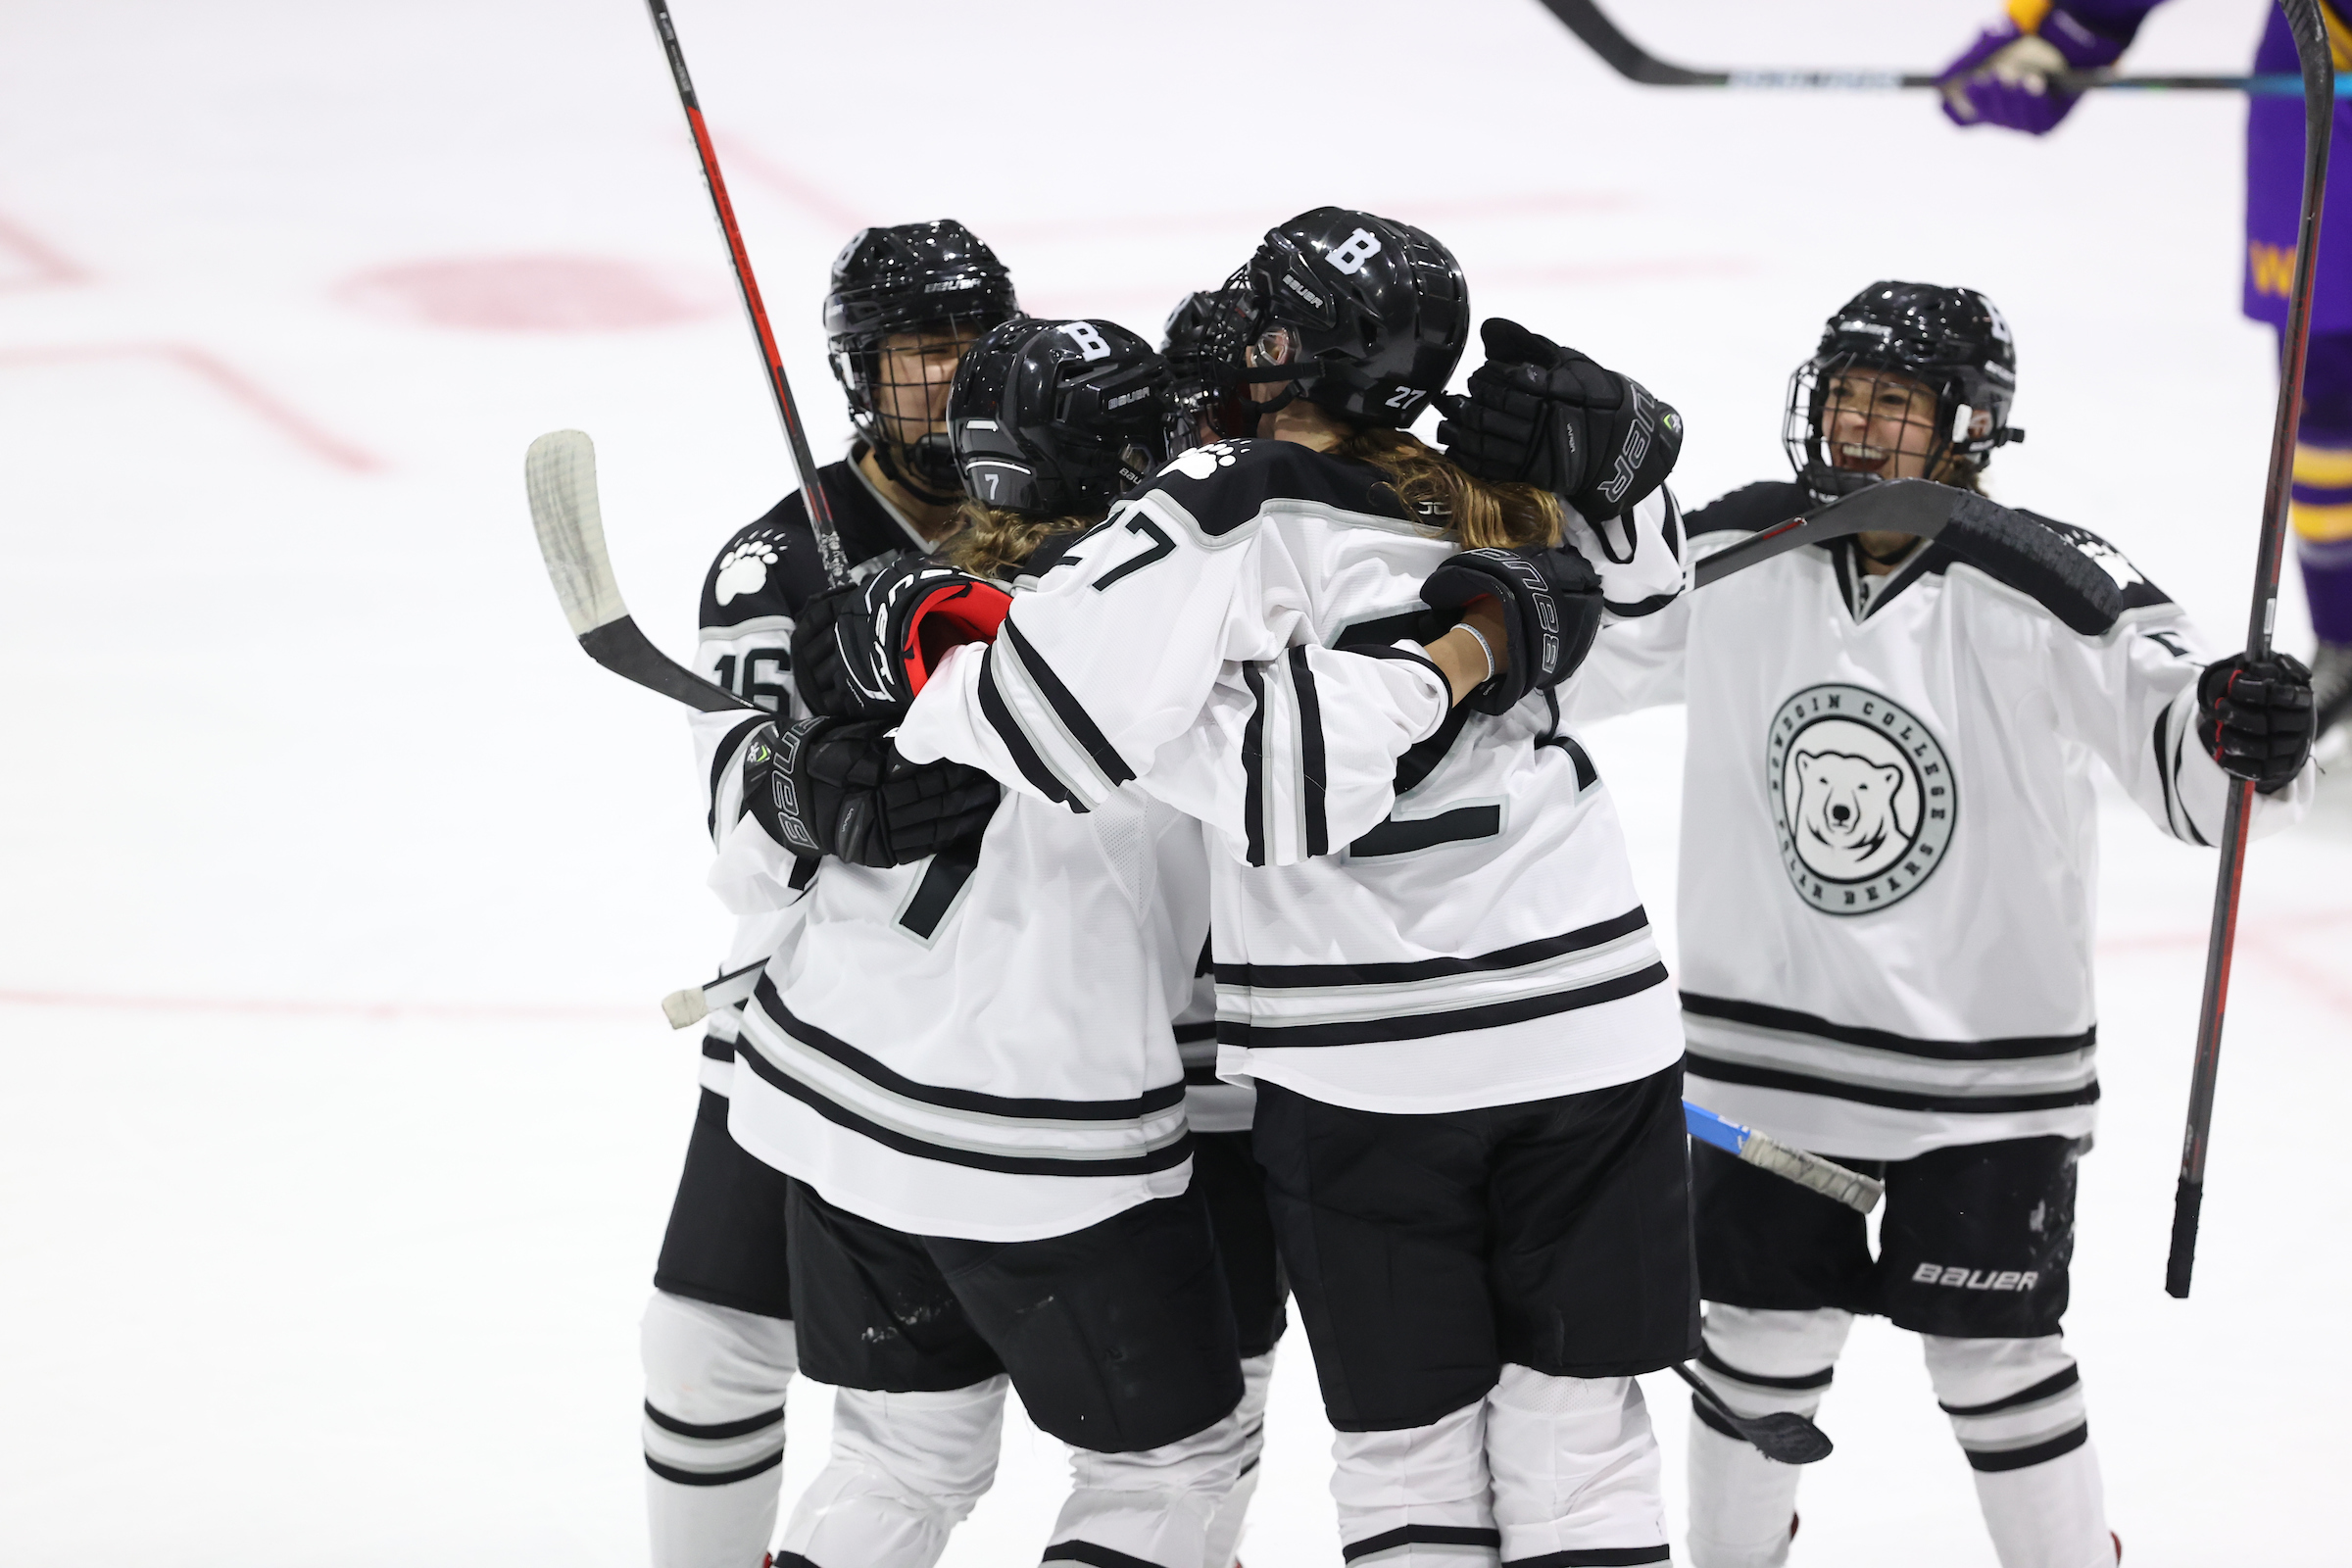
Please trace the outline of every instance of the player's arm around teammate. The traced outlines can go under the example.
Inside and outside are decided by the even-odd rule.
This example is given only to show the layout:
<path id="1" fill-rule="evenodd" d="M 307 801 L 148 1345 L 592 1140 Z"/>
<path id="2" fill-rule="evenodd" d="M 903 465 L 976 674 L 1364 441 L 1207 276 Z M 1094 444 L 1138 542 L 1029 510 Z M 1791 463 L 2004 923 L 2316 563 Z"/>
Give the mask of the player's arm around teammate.
<path id="1" fill-rule="evenodd" d="M 822 854 L 802 931 L 748 1003 L 730 1127 L 742 1146 L 792 1177 L 792 1285 L 804 1370 L 838 1387 L 834 1458 L 796 1506 L 783 1540 L 787 1561 L 910 1565 L 933 1561 L 988 1479 L 1007 1381 L 1041 1428 L 1072 1445 L 1075 1485 L 1050 1539 L 1053 1557 L 1202 1566 L 1216 1545 L 1225 1504 L 1256 1453 L 1257 1407 L 1247 1404 L 1233 1308 L 1204 1198 L 1191 1183 L 1184 1077 L 1171 1021 L 1184 1004 L 1206 927 L 1206 868 L 1197 823 L 1143 800 L 1082 818 L 1016 794 L 983 814 L 984 829 L 957 842 L 903 844 L 887 822 L 900 808 L 960 792 L 962 764 L 907 760 L 889 735 L 938 636 L 992 632 L 1006 594 L 979 576 L 918 562 L 895 564 L 858 590 L 832 596 L 825 625 L 797 639 L 796 676 L 817 716 L 788 726 L 746 780 L 752 808 L 721 860 Z M 1165 368 L 1148 346 L 1111 322 L 1020 319 L 985 336 L 956 378 L 950 418 L 972 506 L 958 555 L 995 572 L 1099 517 L 1116 492 L 1157 464 L 1163 444 Z M 727 879 L 737 888 L 776 885 L 772 870 Z"/>
<path id="2" fill-rule="evenodd" d="M 1740 1413 L 1817 1409 L 1855 1312 L 1918 1332 L 2004 1568 L 2088 1568 L 2114 1560 L 2080 1374 L 2062 1339 L 2077 1170 L 2098 1101 L 2091 979 L 2096 840 L 2093 759 L 2115 774 L 2160 828 L 2192 844 L 2217 838 L 2229 778 L 2258 781 L 2257 833 L 2291 822 L 2311 795 L 2309 685 L 2291 660 L 2248 671 L 2237 659 L 2208 662 L 2184 614 L 2111 546 L 2086 531 L 2024 514 L 2020 521 L 2097 564 L 2120 589 L 2120 615 L 2003 563 L 1898 534 L 1867 534 L 1777 558 L 1698 592 L 1652 626 L 1605 632 L 1583 700 L 1599 710 L 1688 698 L 1680 939 L 1692 1098 L 1780 1139 L 1885 1176 L 1887 1205 L 1875 1256 L 1859 1214 L 1698 1146 L 1693 1149 L 1708 1379 Z M 2010 428 L 2017 361 L 2008 326 L 1984 297 L 1965 289 L 1880 282 L 1840 308 L 1791 381 L 1784 424 L 1796 479 L 1739 489 L 1690 517 L 1695 556 L 1882 479 L 1930 478 L 1970 488 Z M 1764 1460 L 1693 1405 L 1690 1555 L 1701 1568 L 1755 1568 L 1787 1557 L 1798 1472 Z"/>
<path id="3" fill-rule="evenodd" d="M 703 1044 L 702 1095 L 641 1333 L 649 1520 L 655 1568 L 758 1568 L 778 1516 L 786 1391 L 797 1367 L 784 1231 L 785 1178 L 742 1152 L 725 1132 L 741 1017 L 739 1005 L 712 1012 Z M 964 345 L 1017 309 L 1008 275 L 988 247 L 953 220 L 860 230 L 835 260 L 824 309 L 829 348 L 858 433 L 850 454 L 817 473 L 854 567 L 926 549 L 953 524 L 956 500 L 952 463 L 940 476 L 946 392 Z M 797 491 L 725 542 L 705 577 L 695 671 L 772 713 L 795 717 L 789 648 L 796 622 L 826 585 L 804 499 Z M 764 721 L 736 714 L 694 714 L 693 725 L 713 839 L 724 840 L 742 813 L 742 758 Z M 722 971 L 763 960 L 786 944 L 801 914 L 796 897 L 740 918 Z"/>
<path id="4" fill-rule="evenodd" d="M 1368 214 L 1326 207 L 1280 224 L 1227 287 L 1216 441 L 1179 456 L 1019 601 L 993 646 L 952 654 L 911 708 L 901 745 L 986 765 L 1014 791 L 1097 813 L 1138 794 L 1176 803 L 1211 827 L 1221 1075 L 1256 1084 L 1255 1148 L 1337 1440 L 1334 1489 L 1349 1560 L 1667 1561 L 1654 1444 L 1633 1376 L 1687 1356 L 1696 1345 L 1677 1028 L 1604 785 L 1557 725 L 1549 698 L 1603 615 L 1604 576 L 1558 546 L 1563 513 L 1542 488 L 1481 483 L 1402 432 L 1452 373 L 1471 321 L 1459 267 L 1426 232 Z M 1627 489 L 1618 539 L 1665 540 L 1668 503 Z M 1453 618 L 1482 596 L 1505 612 L 1492 660 Z M 1441 683 L 1426 661 L 1467 653 L 1473 663 Z"/>

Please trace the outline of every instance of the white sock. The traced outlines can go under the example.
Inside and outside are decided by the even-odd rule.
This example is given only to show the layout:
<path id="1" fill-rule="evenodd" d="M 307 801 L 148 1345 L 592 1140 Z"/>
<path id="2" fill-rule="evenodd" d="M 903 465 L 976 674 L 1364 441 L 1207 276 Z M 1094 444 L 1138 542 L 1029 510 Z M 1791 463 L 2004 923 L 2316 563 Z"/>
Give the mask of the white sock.
<path id="1" fill-rule="evenodd" d="M 1258 1485 L 1263 1445 L 1263 1424 L 1276 1351 L 1269 1351 L 1241 1361 L 1246 1388 L 1236 1413 L 1243 1427 L 1243 1470 L 1208 1528 L 1204 1556 L 1205 1568 L 1234 1568 L 1248 1510 Z"/>
<path id="2" fill-rule="evenodd" d="M 1939 1401 L 1972 1467 L 1983 1512 L 2002 1568 L 2113 1568 L 2116 1556 L 2103 1510 L 2103 1491 L 2095 1450 L 2089 1443 L 2085 1402 L 2076 1364 L 2059 1335 L 2026 1339 L 1962 1339 L 1923 1336 L 1927 1365 Z"/>
<path id="3" fill-rule="evenodd" d="M 1500 1535 L 1495 1526 L 1487 1457 L 1488 1404 L 1484 1397 L 1422 1427 L 1390 1431 L 1334 1433 L 1332 1489 L 1348 1568 L 1478 1568 L 1498 1563 Z"/>
<path id="4" fill-rule="evenodd" d="M 1852 1314 L 1833 1309 L 1783 1312 L 1708 1304 L 1703 1326 L 1704 1351 L 1695 1371 L 1737 1414 L 1746 1418 L 1782 1410 L 1814 1417 L 1852 1323 Z M 1694 1411 L 1688 1457 L 1690 1512 L 1687 1548 L 1694 1568 L 1779 1568 L 1788 1558 L 1801 1468 L 1768 1459 L 1743 1440 L 1718 1432 Z"/>
<path id="5" fill-rule="evenodd" d="M 1043 1560 L 1097 1564 L 1130 1559 L 1158 1568 L 1208 1568 L 1208 1539 L 1222 1509 L 1262 1445 L 1262 1406 L 1251 1412 L 1247 1396 L 1232 1411 L 1199 1434 L 1150 1449 L 1118 1454 L 1071 1448 L 1073 1487 L 1051 1536 Z"/>
<path id="6" fill-rule="evenodd" d="M 1008 1380 L 1002 1375 L 957 1391 L 892 1394 L 842 1388 L 835 1391 L 830 1456 L 826 1467 L 797 1501 L 777 1555 L 779 1564 L 818 1568 L 929 1568 L 943 1553 L 954 1526 L 964 1520 L 993 1483 L 1001 1442 L 1003 1410 Z"/>
<path id="7" fill-rule="evenodd" d="M 759 1568 L 772 1535 L 779 1505 L 786 1390 L 798 1366 L 793 1323 L 656 1292 L 641 1322 L 641 1353 L 646 1376 L 643 1439 L 648 1465 L 648 1512 L 654 1568 Z"/>
<path id="8" fill-rule="evenodd" d="M 1504 1563 L 1607 1550 L 1615 1562 L 1668 1562 L 1659 1450 L 1640 1387 L 1631 1377 L 1585 1379 L 1548 1376 L 1520 1365 L 1506 1364 L 1488 1398 L 1487 1448 L 1493 1483 L 1493 1504 Z M 1640 1548 L 1656 1547 L 1655 1557 L 1641 1556 Z"/>

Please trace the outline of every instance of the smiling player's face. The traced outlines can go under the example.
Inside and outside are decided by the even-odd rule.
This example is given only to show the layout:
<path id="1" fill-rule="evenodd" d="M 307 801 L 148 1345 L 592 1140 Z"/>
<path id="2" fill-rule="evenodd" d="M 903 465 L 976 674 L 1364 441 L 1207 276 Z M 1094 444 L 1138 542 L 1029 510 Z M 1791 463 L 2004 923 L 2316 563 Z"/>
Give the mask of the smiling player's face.
<path id="1" fill-rule="evenodd" d="M 1936 435 L 1937 396 L 1929 386 L 1899 372 L 1856 368 L 1836 373 L 1829 382 L 1821 425 L 1836 467 L 1872 473 L 1883 479 L 1926 477 Z"/>

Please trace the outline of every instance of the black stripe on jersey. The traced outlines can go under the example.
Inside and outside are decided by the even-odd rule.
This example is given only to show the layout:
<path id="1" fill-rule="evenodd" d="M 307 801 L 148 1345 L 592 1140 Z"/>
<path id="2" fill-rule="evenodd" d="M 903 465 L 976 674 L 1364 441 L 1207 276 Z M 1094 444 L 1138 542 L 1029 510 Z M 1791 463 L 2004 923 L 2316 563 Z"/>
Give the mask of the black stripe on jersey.
<path id="1" fill-rule="evenodd" d="M 1297 699 L 1307 856 L 1314 857 L 1329 853 L 1326 808 L 1326 761 L 1319 702 L 1305 646 L 1295 647 L 1288 652 Z"/>
<path id="2" fill-rule="evenodd" d="M 1621 602 L 1603 599 L 1604 609 L 1622 619 L 1632 619 L 1644 617 L 1666 608 L 1681 597 L 1682 589 L 1650 596 L 1638 602 Z"/>
<path id="3" fill-rule="evenodd" d="M 1002 634 L 1008 638 L 1023 666 L 1072 740 L 1085 751 L 1114 787 L 1130 781 L 1137 776 L 1009 616 L 1003 624 Z"/>
<path id="4" fill-rule="evenodd" d="M 1495 804 L 1458 808 L 1429 818 L 1385 820 L 1348 846 L 1351 858 L 1366 858 L 1406 854 L 1446 843 L 1475 841 L 1498 835 L 1501 830 L 1501 808 Z"/>
<path id="5" fill-rule="evenodd" d="M 713 1034 L 706 1034 L 702 1041 L 702 1055 L 707 1059 L 728 1062 L 733 1062 L 736 1053 L 736 1041 L 723 1039 Z"/>
<path id="6" fill-rule="evenodd" d="M 1400 1527 L 1343 1545 L 1343 1562 L 1352 1562 L 1369 1555 L 1411 1544 L 1457 1545 L 1498 1547 L 1500 1544 L 1499 1530 L 1492 1528 L 1415 1524 Z"/>
<path id="7" fill-rule="evenodd" d="M 664 1480 L 681 1485 L 697 1487 L 717 1487 L 749 1479 L 780 1466 L 783 1456 L 782 1449 L 740 1469 L 717 1472 L 700 1472 L 680 1469 L 656 1459 L 650 1454 L 645 1456 L 646 1465 L 651 1472 Z"/>
<path id="8" fill-rule="evenodd" d="M 1672 1560 L 1669 1544 L 1661 1544 L 1641 1546 L 1570 1548 L 1527 1558 L 1513 1559 L 1507 1568 L 1641 1568 L 1644 1565 L 1668 1563 Z"/>
<path id="9" fill-rule="evenodd" d="M 1204 1063 L 1185 1066 L 1185 1082 L 1188 1087 L 1214 1087 L 1222 1084 L 1215 1065 Z"/>
<path id="10" fill-rule="evenodd" d="M 1647 928 L 1645 908 L 1638 905 L 1622 915 L 1559 935 L 1467 957 L 1437 957 L 1420 960 L 1360 964 L 1305 964 L 1284 965 L 1216 962 L 1214 968 L 1217 982 L 1258 989 L 1401 984 L 1451 976 L 1516 968 L 1603 944 Z"/>
<path id="11" fill-rule="evenodd" d="M 2170 766 L 2164 769 L 2169 787 L 2177 798 L 2179 773 L 2184 757 L 2188 735 L 2194 731 L 2194 724 L 2181 726 L 2181 731 L 2173 741 Z M 2187 827 L 2189 841 L 2199 847 L 2210 847 L 2209 841 L 2205 838 L 2183 805 L 2181 815 L 2183 825 Z"/>
<path id="12" fill-rule="evenodd" d="M 1796 1376 L 1769 1376 L 1745 1371 L 1727 1362 L 1702 1343 L 1697 1358 L 1700 1365 L 1729 1379 L 1756 1387 L 1794 1391 L 1806 1391 L 1829 1387 L 1834 1379 L 1834 1365 L 1813 1373 Z"/>
<path id="13" fill-rule="evenodd" d="M 1670 975 L 1661 961 L 1639 970 L 1583 986 L 1526 998 L 1448 1010 L 1423 1012 L 1355 1021 L 1279 1025 L 1219 1019 L 1218 1042 L 1258 1050 L 1334 1047 L 1413 1040 L 1505 1026 L 1620 1000 L 1667 982 Z"/>
<path id="14" fill-rule="evenodd" d="M 957 1149 L 929 1142 L 873 1122 L 775 1067 L 756 1049 L 740 1055 L 762 1081 L 797 1100 L 827 1120 L 897 1152 L 949 1164 L 1005 1174 L 1067 1177 L 1104 1177 L 1148 1174 L 1179 1165 L 1192 1156 L 1194 1136 L 1189 1130 L 1179 1139 L 1143 1154 L 1120 1158 L 1089 1158 L 1074 1156 L 1013 1156 Z M 1167 1087 L 1180 1100 L 1184 1086 L 1180 1082 Z"/>
<path id="15" fill-rule="evenodd" d="M 647 1401 L 643 1407 L 647 1418 L 663 1430 L 683 1437 L 712 1441 L 746 1436 L 781 1422 L 785 1413 L 782 1406 L 735 1421 L 710 1424 L 690 1423 L 668 1415 Z"/>
<path id="16" fill-rule="evenodd" d="M 2049 1440 L 2023 1447 L 1997 1450 L 1978 1450 L 1963 1446 L 1963 1450 L 1972 1468 L 1980 1472 L 1997 1473 L 2026 1468 L 2047 1462 L 2082 1446 L 2087 1441 L 2087 1421 Z"/>
<path id="17" fill-rule="evenodd" d="M 1686 1055 L 1686 1071 L 1692 1077 L 1816 1096 L 1903 1110 L 1992 1114 L 2061 1109 L 2098 1102 L 2101 1093 L 2095 1081 L 2080 1088 L 2046 1093 L 1969 1096 L 1941 1095 L 1852 1084 L 1793 1071 L 1729 1061 L 1693 1048 Z"/>
<path id="18" fill-rule="evenodd" d="M 1173 1038 L 1179 1045 L 1214 1039 L 1215 1027 L 1212 1021 L 1194 1023 L 1180 1023 L 1173 1026 Z"/>
<path id="19" fill-rule="evenodd" d="M 2012 1395 L 1981 1404 L 1958 1406 L 1938 1401 L 1940 1409 L 1950 1417 L 1981 1417 L 2039 1401 L 2079 1385 L 2081 1381 L 2079 1366 L 2071 1366 L 2058 1373 Z"/>
<path id="20" fill-rule="evenodd" d="M 1081 1539 L 1054 1543 L 1047 1546 L 1041 1556 L 1041 1563 L 1063 1561 L 1085 1564 L 1089 1568 L 1160 1568 L 1159 1564 Z"/>
<path id="21" fill-rule="evenodd" d="M 1040 757 L 999 692 L 994 664 L 996 652 L 993 646 L 984 657 L 984 666 L 976 688 L 983 716 L 997 733 L 1025 778 L 1047 799 L 1083 814 L 1090 808 L 1073 795 Z"/>
<path id="22" fill-rule="evenodd" d="M 1125 1121 L 1162 1111 L 1183 1102 L 1182 1085 L 1174 1083 L 1153 1088 L 1136 1099 L 1125 1101 L 1079 1101 L 993 1096 L 981 1092 L 923 1084 L 899 1074 L 875 1058 L 790 1012 L 770 981 L 764 974 L 755 995 L 764 1016 L 797 1041 L 883 1090 L 903 1098 L 947 1108 L 1011 1118 L 1079 1121 Z M 740 1054 L 760 1066 L 766 1060 L 756 1048 Z"/>
<path id="23" fill-rule="evenodd" d="M 723 778 L 740 762 L 739 751 L 743 744 L 760 726 L 775 722 L 771 715 L 753 714 L 728 732 L 713 756 L 708 793 L 710 804 L 707 816 L 707 829 L 715 836 L 717 832 L 716 806 Z"/>
<path id="24" fill-rule="evenodd" d="M 2165 808 L 2167 829 L 2177 838 L 2183 837 L 2174 776 L 2167 762 L 2167 743 L 2172 710 L 2169 705 L 2158 710 L 2152 730 L 2154 757 Z"/>
<path id="25" fill-rule="evenodd" d="M 1245 777 L 1244 822 L 1246 839 L 1246 862 L 1253 866 L 1265 866 L 1265 837 L 1261 824 L 1264 799 L 1263 747 L 1265 692 L 1263 675 L 1256 662 L 1244 662 L 1241 670 L 1252 702 L 1250 714 L 1245 724 L 1241 752 Z"/>
<path id="26" fill-rule="evenodd" d="M 2009 1037 L 1971 1041 L 1943 1041 L 1921 1039 L 1883 1030 L 1839 1024 L 1801 1011 L 1683 991 L 1682 1005 L 1687 1013 L 1930 1059 L 1953 1061 L 2012 1060 L 2077 1053 L 2096 1047 L 2096 1025 L 2077 1035 L 2064 1037 Z"/>
<path id="27" fill-rule="evenodd" d="M 976 870 L 980 848 L 977 839 L 956 845 L 931 856 L 919 883 L 898 922 L 902 927 L 926 940 L 932 937 L 963 887 Z"/>

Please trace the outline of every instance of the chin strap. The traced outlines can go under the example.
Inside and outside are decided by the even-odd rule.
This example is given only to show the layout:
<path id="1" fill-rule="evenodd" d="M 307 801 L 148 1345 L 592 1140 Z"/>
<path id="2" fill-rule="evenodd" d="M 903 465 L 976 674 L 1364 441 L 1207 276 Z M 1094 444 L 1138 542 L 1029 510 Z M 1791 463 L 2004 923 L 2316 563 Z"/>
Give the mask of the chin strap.
<path id="1" fill-rule="evenodd" d="M 878 440 L 869 444 L 878 466 L 886 476 L 921 500 L 933 506 L 942 507 L 955 506 L 963 499 L 960 491 L 944 494 L 934 490 L 912 473 L 912 466 L 898 462 L 893 454 L 901 449 L 899 443 Z"/>

